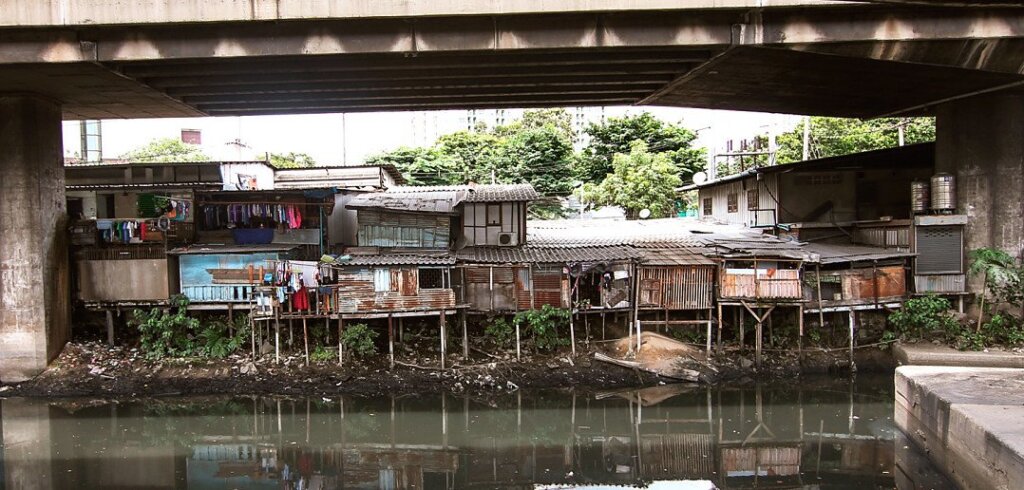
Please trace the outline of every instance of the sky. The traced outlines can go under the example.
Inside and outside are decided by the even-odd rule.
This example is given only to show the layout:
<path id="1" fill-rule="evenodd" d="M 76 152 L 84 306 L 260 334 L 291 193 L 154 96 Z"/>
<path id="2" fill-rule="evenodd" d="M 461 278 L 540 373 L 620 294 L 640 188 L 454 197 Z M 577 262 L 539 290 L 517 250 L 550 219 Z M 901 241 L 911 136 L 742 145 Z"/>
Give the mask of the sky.
<path id="1" fill-rule="evenodd" d="M 238 160 L 263 159 L 266 153 L 308 153 L 320 165 L 359 165 L 369 156 L 402 146 L 422 146 L 431 144 L 438 136 L 466 128 L 468 110 L 445 111 L 268 116 L 109 120 L 102 121 L 103 158 L 114 158 L 158 138 L 179 138 L 181 129 L 201 130 L 203 150 L 214 160 Z M 750 138 L 769 131 L 784 132 L 797 124 L 798 117 L 787 115 L 657 107 L 610 106 L 581 109 L 579 118 L 589 121 L 647 111 L 666 121 L 683 123 L 687 127 L 698 132 L 698 145 L 711 148 L 724 148 L 726 140 Z M 64 122 L 64 148 L 67 157 L 80 155 L 80 123 L 76 121 Z M 492 126 L 503 116 L 506 123 L 518 117 L 523 110 L 510 109 L 502 115 L 493 110 L 476 110 L 476 117 Z M 228 144 L 237 140 L 246 145 Z M 576 109 L 570 108 L 570 114 L 576 114 Z"/>

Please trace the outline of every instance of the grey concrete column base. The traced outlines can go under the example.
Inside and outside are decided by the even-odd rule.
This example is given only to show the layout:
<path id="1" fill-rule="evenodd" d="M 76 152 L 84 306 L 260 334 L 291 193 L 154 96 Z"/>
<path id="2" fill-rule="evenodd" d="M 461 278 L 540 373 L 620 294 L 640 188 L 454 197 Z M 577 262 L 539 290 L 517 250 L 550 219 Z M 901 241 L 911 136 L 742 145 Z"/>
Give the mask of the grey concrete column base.
<path id="1" fill-rule="evenodd" d="M 28 379 L 45 369 L 49 361 L 58 355 L 69 337 L 69 275 L 61 118 L 60 104 L 47 98 L 21 94 L 16 95 L 0 94 L 0 174 L 0 382 L 16 382 Z"/>

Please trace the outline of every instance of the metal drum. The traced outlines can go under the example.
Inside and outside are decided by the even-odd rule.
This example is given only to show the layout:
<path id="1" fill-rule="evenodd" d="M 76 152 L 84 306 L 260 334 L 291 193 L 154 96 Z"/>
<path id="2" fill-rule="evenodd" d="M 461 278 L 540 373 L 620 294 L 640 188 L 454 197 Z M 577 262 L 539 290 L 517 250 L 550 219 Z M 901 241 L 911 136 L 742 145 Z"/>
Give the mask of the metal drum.
<path id="1" fill-rule="evenodd" d="M 931 179 L 931 209 L 934 211 L 955 211 L 956 207 L 955 176 L 945 173 L 940 173 L 935 175 Z"/>
<path id="2" fill-rule="evenodd" d="M 911 198 L 912 212 L 915 214 L 922 214 L 927 213 L 930 205 L 930 186 L 929 182 L 921 180 L 916 180 L 911 183 Z"/>

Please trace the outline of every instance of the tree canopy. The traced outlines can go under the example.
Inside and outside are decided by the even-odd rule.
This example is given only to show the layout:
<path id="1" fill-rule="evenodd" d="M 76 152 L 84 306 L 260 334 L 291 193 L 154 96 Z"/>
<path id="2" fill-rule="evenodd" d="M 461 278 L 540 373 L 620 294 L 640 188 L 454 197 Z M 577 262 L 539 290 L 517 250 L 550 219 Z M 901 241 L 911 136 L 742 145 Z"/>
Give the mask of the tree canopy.
<path id="1" fill-rule="evenodd" d="M 145 145 L 122 154 L 120 158 L 127 161 L 141 163 L 174 162 L 196 162 L 209 161 L 210 159 L 199 146 L 185 143 L 175 138 L 161 138 L 151 141 Z"/>
<path id="2" fill-rule="evenodd" d="M 295 168 L 307 168 L 316 166 L 315 160 L 309 155 L 305 153 L 290 152 L 288 153 L 271 153 L 269 156 L 269 164 L 278 169 Z"/>
<path id="3" fill-rule="evenodd" d="M 400 170 L 411 185 L 448 185 L 475 182 L 519 183 L 529 182 L 543 195 L 565 195 L 573 188 L 571 165 L 573 153 L 570 130 L 572 121 L 564 109 L 525 111 L 523 118 L 491 130 L 460 131 L 442 136 L 432 146 L 416 148 L 403 147 L 370 157 L 366 162 L 374 164 L 387 163 L 393 164 Z"/>
<path id="4" fill-rule="evenodd" d="M 665 152 L 653 153 L 649 151 L 647 144 L 641 141 L 633 141 L 629 154 L 617 153 L 612 157 L 613 170 L 600 184 L 587 183 L 580 189 L 580 196 L 583 202 L 599 206 L 615 205 L 625 209 L 627 219 L 637 219 L 643 209 L 649 209 L 651 218 L 660 218 L 672 216 L 675 210 L 675 190 L 682 182 L 676 165 L 671 158 L 671 153 Z"/>
<path id="5" fill-rule="evenodd" d="M 811 117 L 809 158 L 814 159 L 879 149 L 895 147 L 899 145 L 899 126 L 903 124 L 905 145 L 935 140 L 935 118 L 882 118 L 869 120 L 823 117 Z M 776 163 L 788 163 L 803 160 L 803 143 L 804 121 L 795 128 L 779 136 L 777 142 Z"/>
<path id="6" fill-rule="evenodd" d="M 646 112 L 640 114 L 608 119 L 600 123 L 591 123 L 584 131 L 589 137 L 589 142 L 575 162 L 575 174 L 582 182 L 601 182 L 613 169 L 613 155 L 630 153 L 634 141 L 643 141 L 650 152 L 664 153 L 677 168 L 683 180 L 689 180 L 694 173 L 704 168 L 706 161 L 706 149 L 693 147 L 696 136 L 695 132 L 679 124 L 667 123 Z"/>

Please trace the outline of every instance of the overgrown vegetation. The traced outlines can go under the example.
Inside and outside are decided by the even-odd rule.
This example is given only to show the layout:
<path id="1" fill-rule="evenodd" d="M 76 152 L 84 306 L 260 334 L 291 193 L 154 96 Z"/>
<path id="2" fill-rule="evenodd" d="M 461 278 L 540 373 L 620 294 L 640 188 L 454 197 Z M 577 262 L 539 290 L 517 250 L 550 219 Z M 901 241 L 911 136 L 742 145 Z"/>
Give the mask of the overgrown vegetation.
<path id="1" fill-rule="evenodd" d="M 153 359 L 168 357 L 199 357 L 224 358 L 236 351 L 244 345 L 249 336 L 248 319 L 243 316 L 237 317 L 232 325 L 224 319 L 215 319 L 202 324 L 197 318 L 188 315 L 187 308 L 189 301 L 186 296 L 176 295 L 170 299 L 170 309 L 154 308 L 148 311 L 136 309 L 129 324 L 137 327 L 140 333 L 140 349 L 146 357 Z"/>
<path id="2" fill-rule="evenodd" d="M 904 305 L 903 309 L 890 315 L 888 320 L 894 330 L 884 336 L 882 340 L 937 340 L 951 344 L 962 350 L 979 350 L 996 345 L 1019 346 L 1024 344 L 1024 333 L 1017 318 L 1005 313 L 995 313 L 988 321 L 979 327 L 961 324 L 952 311 L 950 302 L 944 298 L 933 296 L 910 299 Z"/>
<path id="3" fill-rule="evenodd" d="M 559 332 L 568 329 L 570 314 L 569 310 L 556 308 L 545 304 L 541 309 L 529 310 L 518 312 L 513 319 L 514 324 L 518 324 L 521 330 L 525 330 L 538 350 L 545 351 L 551 351 L 568 344 L 568 339 L 562 338 Z"/>
<path id="4" fill-rule="evenodd" d="M 502 317 L 499 317 L 492 320 L 485 328 L 485 335 L 493 341 L 498 347 L 507 348 L 511 346 L 515 339 L 515 327 Z"/>
<path id="5" fill-rule="evenodd" d="M 364 322 L 346 326 L 342 335 L 342 343 L 347 350 L 357 357 L 367 357 L 376 353 L 377 349 L 375 343 L 378 333 L 370 328 Z"/>
<path id="6" fill-rule="evenodd" d="M 321 345 L 317 345 L 314 350 L 310 354 L 310 361 L 317 363 L 322 363 L 338 359 L 337 358 L 337 353 L 327 349 L 326 347 Z"/>

